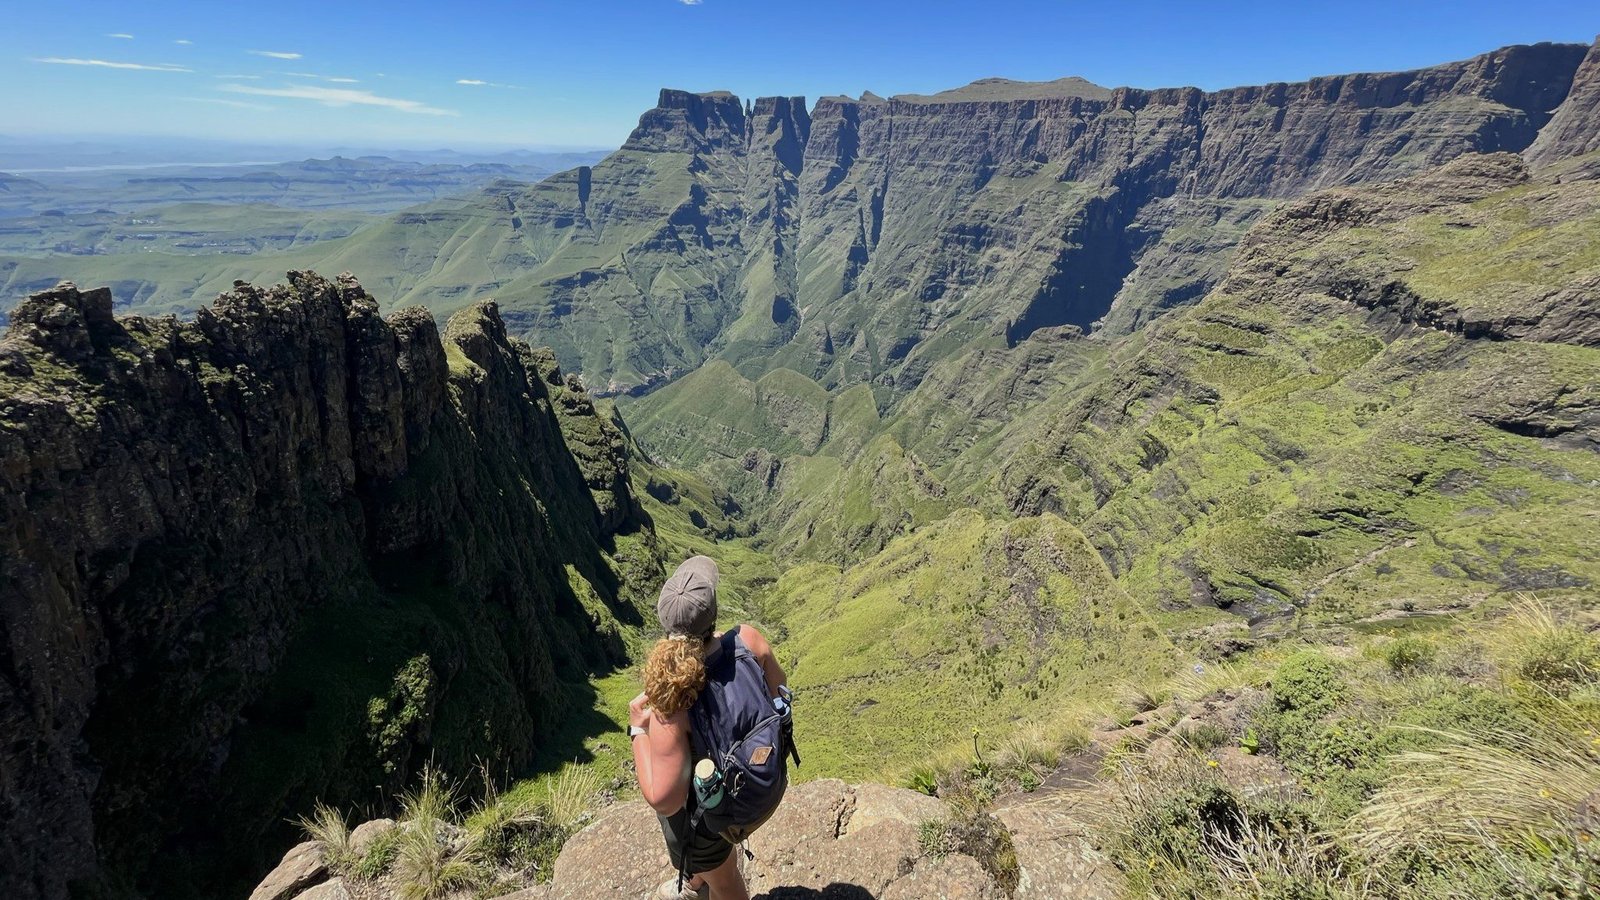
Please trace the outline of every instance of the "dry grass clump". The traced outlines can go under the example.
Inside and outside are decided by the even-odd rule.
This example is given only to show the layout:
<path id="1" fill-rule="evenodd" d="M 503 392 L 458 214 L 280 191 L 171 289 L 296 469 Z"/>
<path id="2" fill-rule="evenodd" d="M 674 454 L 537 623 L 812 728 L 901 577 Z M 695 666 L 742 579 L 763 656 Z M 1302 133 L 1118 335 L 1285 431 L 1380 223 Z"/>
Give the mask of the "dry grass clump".
<path id="1" fill-rule="evenodd" d="M 1600 800 L 1600 717 L 1595 706 L 1551 697 L 1539 716 L 1516 728 L 1477 734 L 1439 734 L 1445 743 L 1433 749 L 1402 753 L 1392 760 L 1394 772 L 1385 787 L 1349 821 L 1348 841 L 1371 857 L 1383 858 L 1418 852 L 1447 857 L 1463 855 L 1484 847 L 1545 840 L 1538 836 L 1559 834 L 1571 828 L 1582 809 Z"/>
<path id="2" fill-rule="evenodd" d="M 1021 724 L 995 743 L 985 748 L 981 732 L 974 731 L 971 744 L 951 746 L 935 753 L 925 762 L 911 769 L 902 781 L 904 786 L 934 796 L 948 798 L 960 794 L 977 796 L 981 803 L 987 803 L 1001 794 L 1013 791 L 1030 792 L 1038 788 L 1064 757 L 1081 751 L 1089 745 L 1092 736 L 1077 715 L 1064 714 L 1050 721 Z"/>
<path id="3" fill-rule="evenodd" d="M 300 824 L 311 837 L 323 844 L 331 870 L 362 882 L 381 882 L 400 900 L 434 900 L 461 895 L 499 896 L 537 882 L 548 880 L 562 844 L 588 819 L 591 806 L 600 794 L 598 773 L 574 765 L 541 785 L 526 784 L 503 793 L 485 771 L 483 797 L 468 805 L 457 786 L 436 769 L 424 769 L 416 786 L 399 797 L 396 826 L 379 833 L 357 854 L 351 844 L 349 827 L 340 813 L 322 804 Z"/>
<path id="4" fill-rule="evenodd" d="M 1288 897 L 1333 900 L 1365 896 L 1361 883 L 1348 872 L 1339 849 L 1315 827 L 1315 815 L 1307 798 L 1292 790 L 1242 794 L 1194 755 L 1159 763 L 1148 760 L 1126 760 L 1116 778 L 1116 787 L 1100 816 L 1106 848 L 1127 877 L 1132 894 L 1165 897 Z"/>
<path id="5" fill-rule="evenodd" d="M 327 805 L 319 802 L 315 806 L 311 815 L 300 817 L 296 823 L 309 838 L 321 844 L 324 860 L 330 870 L 342 874 L 355 864 L 356 859 L 351 847 L 351 830 L 342 813 Z"/>
<path id="6" fill-rule="evenodd" d="M 461 840 L 461 830 L 452 820 L 457 799 L 456 789 L 436 769 L 424 769 L 418 787 L 406 793 L 401 800 L 400 835 L 389 872 L 400 900 L 437 900 L 456 890 L 470 887 L 482 880 L 486 868 L 474 842 Z"/>
<path id="7" fill-rule="evenodd" d="M 1549 606 L 1532 595 L 1520 598 L 1512 616 L 1511 628 L 1505 629 L 1500 655 L 1507 672 L 1524 687 L 1561 696 L 1578 691 L 1593 691 L 1600 686 L 1600 640 L 1575 623 L 1560 621 Z"/>

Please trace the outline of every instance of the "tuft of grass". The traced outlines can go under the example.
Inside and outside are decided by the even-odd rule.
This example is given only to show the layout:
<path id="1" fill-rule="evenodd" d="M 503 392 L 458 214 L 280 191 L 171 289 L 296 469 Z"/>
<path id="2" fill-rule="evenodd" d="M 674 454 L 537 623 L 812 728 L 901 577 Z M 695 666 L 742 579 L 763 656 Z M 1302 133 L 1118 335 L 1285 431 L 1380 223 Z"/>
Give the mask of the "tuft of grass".
<path id="1" fill-rule="evenodd" d="M 449 823 L 436 820 L 430 823 L 414 822 L 404 829 L 395 847 L 395 854 L 390 872 L 397 896 L 402 900 L 439 900 L 458 890 L 468 889 L 486 881 L 486 869 L 481 859 L 474 852 L 456 850 L 451 839 Z"/>
<path id="2" fill-rule="evenodd" d="M 1120 698 L 1121 702 L 1132 714 L 1136 715 L 1156 710 L 1171 698 L 1171 692 L 1164 689 L 1156 688 L 1145 685 L 1128 685 L 1123 688 Z"/>
<path id="3" fill-rule="evenodd" d="M 1516 678 L 1537 689 L 1564 696 L 1577 689 L 1600 684 L 1600 641 L 1575 624 L 1565 624 L 1558 621 L 1550 607 L 1536 597 L 1526 596 L 1520 600 L 1515 611 L 1508 649 L 1509 668 Z"/>
<path id="4" fill-rule="evenodd" d="M 997 779 L 1004 783 L 1014 782 L 1023 791 L 1034 791 L 1056 766 L 1061 756 L 1061 743 L 1042 726 L 1035 724 L 1016 729 L 1001 741 L 993 756 L 992 766 Z"/>
<path id="5" fill-rule="evenodd" d="M 358 861 L 351 847 L 351 829 L 343 814 L 332 807 L 319 802 L 315 806 L 311 815 L 299 818 L 296 823 L 310 839 L 318 842 L 322 847 L 324 859 L 330 870 L 340 874 L 350 871 Z"/>
<path id="6" fill-rule="evenodd" d="M 454 810 L 457 800 L 457 792 L 440 771 L 432 766 L 426 766 L 420 774 L 417 786 L 403 793 L 400 799 L 401 814 L 399 820 L 403 824 L 429 826 L 439 822 L 448 821 Z"/>
<path id="7" fill-rule="evenodd" d="M 1545 855 L 1554 836 L 1570 830 L 1600 791 L 1600 713 L 1593 705 L 1552 698 L 1538 716 L 1513 727 L 1477 733 L 1437 733 L 1445 742 L 1439 747 L 1402 753 L 1391 762 L 1395 772 L 1383 789 L 1349 821 L 1349 841 L 1371 857 L 1384 858 L 1415 851 L 1449 859 L 1492 847 L 1520 846 L 1526 854 Z"/>
<path id="8" fill-rule="evenodd" d="M 1437 658 L 1439 650 L 1434 643 L 1425 638 L 1414 636 L 1404 636 L 1384 642 L 1369 645 L 1366 649 L 1368 654 L 1382 662 L 1393 674 L 1400 675 L 1426 670 L 1431 667 Z"/>
<path id="9" fill-rule="evenodd" d="M 1126 875 L 1132 894 L 1165 897 L 1286 897 L 1334 900 L 1358 896 L 1337 847 L 1317 831 L 1314 812 L 1295 794 L 1241 794 L 1192 757 L 1167 764 L 1129 761 L 1118 772 L 1116 789 L 1103 815 L 1101 829 L 1109 854 Z"/>
<path id="10" fill-rule="evenodd" d="M 1231 736 L 1225 728 L 1213 722 L 1199 722 L 1173 731 L 1172 737 L 1179 745 L 1199 753 L 1204 753 L 1228 745 L 1231 741 Z"/>
<path id="11" fill-rule="evenodd" d="M 1253 659 L 1243 660 L 1229 660 L 1198 663 L 1180 671 L 1172 680 L 1171 694 L 1174 698 L 1189 701 L 1196 701 L 1224 690 L 1263 686 L 1270 672 L 1263 670 L 1261 664 Z"/>
<path id="12" fill-rule="evenodd" d="M 574 830 L 588 819 L 602 789 L 600 773 L 590 766 L 569 765 L 545 785 L 543 800 L 547 815 L 557 828 Z"/>

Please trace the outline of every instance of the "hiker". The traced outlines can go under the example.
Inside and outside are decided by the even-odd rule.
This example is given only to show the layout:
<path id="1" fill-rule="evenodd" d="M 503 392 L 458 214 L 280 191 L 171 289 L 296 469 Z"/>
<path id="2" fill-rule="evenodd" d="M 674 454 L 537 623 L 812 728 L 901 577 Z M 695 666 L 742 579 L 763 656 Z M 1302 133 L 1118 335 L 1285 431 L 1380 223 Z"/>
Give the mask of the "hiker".
<path id="1" fill-rule="evenodd" d="M 783 671 L 766 639 L 749 624 L 716 633 L 718 566 L 707 556 L 695 556 L 681 564 L 662 588 L 656 612 L 666 636 L 652 647 L 644 668 L 644 691 L 630 702 L 630 736 L 641 794 L 657 813 L 677 875 L 662 885 L 656 895 L 664 900 L 749 900 L 734 848 L 772 816 L 787 785 L 787 756 L 800 762 L 792 740 L 791 697 Z"/>

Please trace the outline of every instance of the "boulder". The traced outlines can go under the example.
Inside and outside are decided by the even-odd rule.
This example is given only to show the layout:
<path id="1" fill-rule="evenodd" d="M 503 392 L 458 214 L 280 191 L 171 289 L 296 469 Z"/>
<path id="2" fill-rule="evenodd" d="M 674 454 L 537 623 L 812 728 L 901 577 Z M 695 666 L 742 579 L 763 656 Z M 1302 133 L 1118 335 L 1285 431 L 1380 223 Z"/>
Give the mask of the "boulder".
<path id="1" fill-rule="evenodd" d="M 298 895 L 294 900 L 353 900 L 353 896 L 342 878 L 335 878 L 316 886 Z"/>
<path id="2" fill-rule="evenodd" d="M 366 822 L 358 826 L 351 832 L 349 843 L 351 854 L 356 857 L 364 855 L 368 848 L 380 837 L 396 827 L 396 823 L 393 819 L 381 818 Z"/>
<path id="3" fill-rule="evenodd" d="M 328 874 L 322 844 L 317 841 L 306 841 L 296 846 L 286 853 L 279 865 L 263 879 L 251 894 L 248 900 L 290 900 L 299 896 L 308 888 L 324 880 Z"/>

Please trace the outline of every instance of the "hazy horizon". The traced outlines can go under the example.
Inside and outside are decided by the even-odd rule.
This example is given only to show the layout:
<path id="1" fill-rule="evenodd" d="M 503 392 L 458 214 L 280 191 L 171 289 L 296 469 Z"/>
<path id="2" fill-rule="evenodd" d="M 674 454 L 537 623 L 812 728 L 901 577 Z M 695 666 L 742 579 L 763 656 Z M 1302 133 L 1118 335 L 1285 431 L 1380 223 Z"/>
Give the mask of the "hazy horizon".
<path id="1" fill-rule="evenodd" d="M 1503 5 L 1485 2 L 1393 4 L 1370 2 L 1294 6 L 1251 1 L 1201 8 L 1164 0 L 1146 0 L 1110 10 L 1065 4 L 1042 10 L 1018 0 L 998 0 L 979 11 L 967 4 L 818 1 L 801 9 L 713 0 L 645 0 L 578 7 L 488 2 L 465 12 L 429 4 L 353 2 L 336 7 L 291 0 L 263 9 L 154 3 L 138 8 L 97 0 L 65 8 L 41 4 L 15 11 L 0 39 L 0 76 L 21 87 L 0 97 L 5 133 L 41 139 L 200 139 L 285 146 L 509 149 L 535 147 L 559 150 L 617 147 L 662 87 L 733 91 L 741 96 L 934 93 L 992 76 L 1039 82 L 1074 75 L 1110 87 L 1230 87 L 1353 72 L 1406 70 L 1461 59 L 1514 43 L 1593 41 L 1600 17 L 1555 0 L 1527 0 L 1508 18 Z"/>

